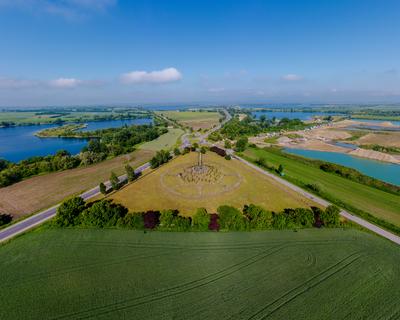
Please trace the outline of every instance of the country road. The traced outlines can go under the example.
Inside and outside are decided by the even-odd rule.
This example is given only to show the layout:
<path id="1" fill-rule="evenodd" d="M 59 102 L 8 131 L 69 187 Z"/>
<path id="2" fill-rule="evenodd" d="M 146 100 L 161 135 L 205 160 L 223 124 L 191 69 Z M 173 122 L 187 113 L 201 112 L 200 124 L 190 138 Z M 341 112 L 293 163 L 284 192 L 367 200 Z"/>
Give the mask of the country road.
<path id="1" fill-rule="evenodd" d="M 243 163 L 257 171 L 271 178 L 293 190 L 307 198 L 323 206 L 328 206 L 332 204 L 329 202 L 312 194 L 289 182 L 273 174 L 268 172 L 244 159 L 236 155 L 233 155 L 233 158 Z M 347 219 L 393 242 L 400 245 L 400 237 L 385 230 L 359 217 L 353 215 L 346 211 L 342 210 L 340 214 Z"/>
<path id="2" fill-rule="evenodd" d="M 14 224 L 0 231 L 0 242 L 5 241 L 32 228 L 41 224 L 55 216 L 59 204 L 52 207 L 21 221 Z M 275 175 L 264 170 L 244 159 L 236 155 L 232 155 L 233 158 L 243 163 L 257 171 L 271 178 L 293 190 L 307 198 L 323 206 L 329 206 L 329 202 L 312 194 L 289 182 Z M 346 211 L 342 210 L 340 214 L 347 219 L 395 243 L 400 245 L 400 237 L 385 230 L 363 219 L 353 215 Z M 85 200 L 92 198 L 100 194 L 99 187 L 96 187 L 79 195 Z M 204 142 L 209 134 L 219 129 L 223 124 L 231 119 L 230 114 L 223 108 L 227 118 L 220 124 L 201 137 Z M 141 172 L 150 167 L 150 163 L 146 163 L 134 170 L 137 172 Z M 126 180 L 126 174 L 119 177 L 120 182 Z M 111 185 L 109 181 L 105 182 L 107 189 Z"/>
<path id="3" fill-rule="evenodd" d="M 56 213 L 56 211 L 60 204 L 56 205 L 43 211 L 23 220 L 12 225 L 4 229 L 0 230 L 0 242 L 5 241 L 13 237 L 37 226 L 54 217 Z M 100 194 L 99 187 L 96 187 L 92 189 L 85 192 L 80 195 L 85 201 L 96 196 Z M 135 172 L 141 172 L 150 167 L 150 163 L 146 163 L 141 166 L 135 169 Z M 119 180 L 122 181 L 126 180 L 127 176 L 126 175 L 120 175 Z M 112 185 L 108 180 L 105 184 L 108 189 Z"/>

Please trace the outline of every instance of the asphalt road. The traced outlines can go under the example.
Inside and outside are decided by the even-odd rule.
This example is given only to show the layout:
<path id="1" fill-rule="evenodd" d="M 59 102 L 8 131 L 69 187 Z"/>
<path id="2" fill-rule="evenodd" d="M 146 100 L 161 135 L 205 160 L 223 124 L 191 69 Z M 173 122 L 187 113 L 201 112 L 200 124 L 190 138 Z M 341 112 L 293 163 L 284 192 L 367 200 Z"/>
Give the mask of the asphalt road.
<path id="1" fill-rule="evenodd" d="M 57 209 L 60 204 L 56 204 L 58 205 L 52 207 L 32 216 L 14 224 L 4 229 L 0 230 L 0 242 L 5 241 L 34 227 L 41 224 L 50 219 L 54 217 Z M 85 201 L 96 196 L 100 194 L 99 187 L 96 187 L 92 189 L 85 192 L 80 195 Z M 145 164 L 135 169 L 135 172 L 141 172 L 150 167 L 150 163 L 145 163 Z M 118 178 L 121 182 L 127 179 L 127 175 L 123 175 Z M 112 185 L 108 180 L 105 184 L 108 189 Z"/>
<path id="2" fill-rule="evenodd" d="M 4 229 L 0 230 L 0 242 L 5 241 L 13 237 L 37 226 L 52 218 L 56 215 L 56 211 L 60 204 L 57 205 L 33 215 Z M 85 201 L 96 196 L 100 193 L 98 186 L 94 188 L 85 192 L 80 195 Z M 225 122 L 229 121 L 231 117 L 229 113 L 224 109 L 223 110 L 227 118 L 220 124 L 216 127 L 211 130 L 202 137 L 205 140 L 210 133 L 215 131 L 219 129 Z M 136 172 L 141 172 L 146 169 L 150 167 L 150 163 L 145 163 L 145 164 L 135 169 Z M 184 135 L 183 143 L 182 147 L 191 145 L 186 135 Z M 127 175 L 123 175 L 118 178 L 121 182 L 127 179 Z M 107 188 L 111 188 L 111 184 L 108 180 L 105 184 Z"/>
<path id="3" fill-rule="evenodd" d="M 34 227 L 45 222 L 55 216 L 59 204 L 46 210 L 45 210 L 11 226 L 0 231 L 0 242 L 5 241 Z M 273 174 L 270 173 L 247 161 L 236 155 L 233 155 L 233 158 L 247 165 L 260 173 L 265 175 L 271 178 L 293 190 L 301 194 L 305 197 L 324 206 L 330 205 L 329 202 L 310 193 Z M 340 214 L 347 219 L 354 222 L 371 231 L 395 243 L 400 245 L 400 237 L 389 232 L 365 220 L 353 215 L 346 211 L 342 210 Z M 99 187 L 94 188 L 79 195 L 85 200 L 87 200 L 100 194 Z M 135 169 L 136 172 L 141 172 L 150 167 L 150 163 L 145 163 L 145 164 Z M 121 182 L 127 179 L 127 175 L 123 175 L 118 178 Z M 227 116 L 226 120 L 224 123 L 230 119 L 231 117 L 228 112 L 224 109 Z M 111 185 L 109 181 L 104 183 L 108 189 Z M 214 128 L 215 130 L 211 131 L 204 137 L 204 141 L 208 134 L 218 129 Z"/>
<path id="4" fill-rule="evenodd" d="M 305 197 L 323 206 L 327 206 L 331 205 L 331 203 L 308 192 L 293 184 L 275 175 L 264 170 L 240 157 L 236 155 L 233 155 L 233 158 L 238 160 L 252 168 L 257 171 L 271 178 L 293 190 L 301 194 Z M 400 245 L 400 237 L 385 230 L 359 217 L 353 215 L 346 211 L 342 210 L 340 214 L 347 219 L 393 242 Z"/>

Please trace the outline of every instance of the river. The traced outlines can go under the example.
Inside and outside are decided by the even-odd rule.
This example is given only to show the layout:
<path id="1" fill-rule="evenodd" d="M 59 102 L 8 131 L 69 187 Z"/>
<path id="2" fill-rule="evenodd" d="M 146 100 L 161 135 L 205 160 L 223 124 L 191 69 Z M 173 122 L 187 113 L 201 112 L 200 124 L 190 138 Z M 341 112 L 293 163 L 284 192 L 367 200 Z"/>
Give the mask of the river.
<path id="1" fill-rule="evenodd" d="M 20 126 L 4 128 L 0 128 L 0 157 L 10 161 L 15 162 L 35 156 L 42 156 L 54 154 L 60 149 L 64 149 L 68 151 L 72 154 L 77 154 L 86 145 L 87 141 L 86 139 L 67 138 L 39 138 L 34 135 L 37 131 L 58 126 L 55 124 L 49 124 L 47 125 L 40 125 Z M 83 131 L 94 130 L 109 128 L 120 127 L 126 125 L 139 125 L 152 123 L 152 118 L 145 118 L 143 119 L 109 120 L 86 122 L 88 125 Z"/>
<path id="2" fill-rule="evenodd" d="M 340 153 L 320 151 L 299 149 L 286 148 L 285 152 L 298 155 L 305 157 L 326 161 L 338 164 L 355 169 L 364 174 L 395 185 L 400 185 L 400 165 L 388 163 L 367 159 L 361 158 L 346 154 Z"/>

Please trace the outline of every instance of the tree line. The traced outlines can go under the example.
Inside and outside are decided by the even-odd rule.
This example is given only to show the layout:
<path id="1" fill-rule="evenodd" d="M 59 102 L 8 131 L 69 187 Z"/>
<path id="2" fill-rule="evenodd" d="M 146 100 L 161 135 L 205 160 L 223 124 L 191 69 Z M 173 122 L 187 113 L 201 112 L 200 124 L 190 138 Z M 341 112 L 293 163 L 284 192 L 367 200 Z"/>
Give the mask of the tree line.
<path id="1" fill-rule="evenodd" d="M 258 120 L 249 113 L 244 119 L 240 121 L 236 116 L 226 123 L 225 123 L 221 129 L 209 135 L 209 139 L 215 141 L 221 140 L 225 138 L 233 140 L 245 136 L 253 136 L 263 132 L 273 132 L 283 130 L 300 130 L 305 128 L 309 126 L 298 119 L 293 119 L 283 118 L 279 120 L 275 119 L 267 119 L 263 114 Z"/>
<path id="2" fill-rule="evenodd" d="M 243 231 L 280 229 L 288 229 L 332 227 L 338 227 L 343 226 L 339 216 L 340 211 L 338 207 L 332 206 L 322 209 L 318 207 L 304 208 L 288 208 L 278 212 L 269 211 L 260 206 L 252 204 L 244 206 L 242 210 L 224 204 L 218 208 L 217 213 L 209 214 L 205 208 L 199 208 L 192 217 L 181 216 L 178 210 L 172 210 L 137 212 L 128 212 L 127 208 L 108 199 L 86 204 L 82 198 L 76 197 L 65 201 L 59 206 L 53 224 L 60 227 L 95 227 L 102 228 L 119 227 L 140 230 L 179 231 Z"/>
<path id="3" fill-rule="evenodd" d="M 119 128 L 114 128 L 85 132 L 84 134 L 90 136 L 95 136 L 96 138 L 89 140 L 88 144 L 84 147 L 78 155 L 71 155 L 68 151 L 62 150 L 58 151 L 55 155 L 43 156 L 36 156 L 21 161 L 16 164 L 0 158 L 0 187 L 4 187 L 38 174 L 64 170 L 75 168 L 79 166 L 85 166 L 100 162 L 106 159 L 134 151 L 137 144 L 155 139 L 168 131 L 166 128 L 149 125 L 142 125 L 140 126 L 127 126 Z"/>

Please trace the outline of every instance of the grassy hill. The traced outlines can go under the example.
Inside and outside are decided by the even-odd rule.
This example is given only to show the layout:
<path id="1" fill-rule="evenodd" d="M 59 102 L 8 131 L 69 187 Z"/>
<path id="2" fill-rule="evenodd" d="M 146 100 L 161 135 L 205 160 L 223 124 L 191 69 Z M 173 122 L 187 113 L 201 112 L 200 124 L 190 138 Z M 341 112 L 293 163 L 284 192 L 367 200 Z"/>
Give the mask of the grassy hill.
<path id="1" fill-rule="evenodd" d="M 400 248 L 373 235 L 350 229 L 338 229 L 236 233 L 187 233 L 137 232 L 129 230 L 119 230 L 47 229 L 43 227 L 0 247 L 0 319 L 172 319 L 344 319 L 397 319 L 400 315 L 398 284 L 400 280 Z"/>

